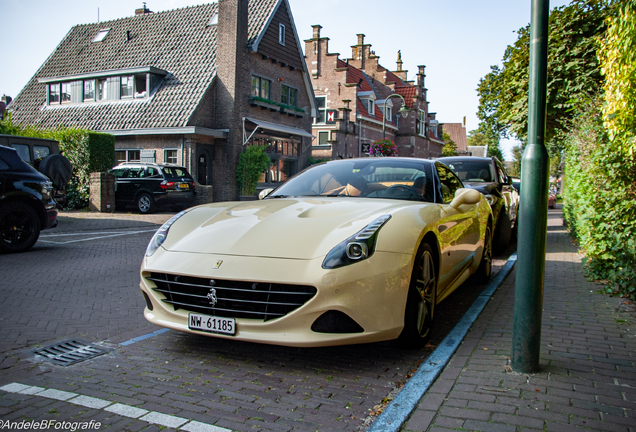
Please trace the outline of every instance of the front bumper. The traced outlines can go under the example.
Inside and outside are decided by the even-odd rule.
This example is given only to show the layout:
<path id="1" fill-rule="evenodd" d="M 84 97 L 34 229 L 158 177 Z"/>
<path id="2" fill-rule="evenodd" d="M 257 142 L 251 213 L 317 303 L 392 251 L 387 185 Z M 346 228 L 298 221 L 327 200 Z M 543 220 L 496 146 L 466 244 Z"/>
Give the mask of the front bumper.
<path id="1" fill-rule="evenodd" d="M 404 254 L 377 252 L 369 259 L 349 266 L 331 270 L 321 269 L 323 259 L 301 260 L 170 252 L 160 248 L 150 259 L 146 258 L 142 266 L 140 287 L 152 302 L 153 310 L 145 309 L 144 315 L 152 323 L 176 330 L 228 339 L 290 346 L 305 347 L 337 345 L 382 341 L 396 338 L 403 328 L 406 299 L 412 270 L 412 256 Z M 316 295 L 297 309 L 282 317 L 268 321 L 240 318 L 236 318 L 236 334 L 231 336 L 195 331 L 188 329 L 188 311 L 183 309 L 174 310 L 174 306 L 160 301 L 166 297 L 153 289 L 156 285 L 148 279 L 150 272 L 157 272 L 229 280 L 238 280 L 251 282 L 311 285 L 317 289 Z M 312 324 L 326 311 L 338 311 L 347 315 L 365 330 L 359 333 L 319 333 L 311 330 Z M 213 269 L 214 264 L 222 260 L 222 264 L 217 269 Z"/>

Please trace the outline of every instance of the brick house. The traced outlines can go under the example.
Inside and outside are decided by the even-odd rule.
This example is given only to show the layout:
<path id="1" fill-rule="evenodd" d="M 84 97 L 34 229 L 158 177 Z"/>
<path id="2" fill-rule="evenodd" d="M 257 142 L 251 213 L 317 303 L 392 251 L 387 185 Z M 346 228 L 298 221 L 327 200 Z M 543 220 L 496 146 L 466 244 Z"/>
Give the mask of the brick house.
<path id="1" fill-rule="evenodd" d="M 312 38 L 305 40 L 305 58 L 309 67 L 317 103 L 318 114 L 313 126 L 314 142 L 312 153 L 315 158 L 344 158 L 365 156 L 371 143 L 383 137 L 383 128 L 386 137 L 397 144 L 400 156 L 429 158 L 441 155 L 443 144 L 441 127 L 428 106 L 424 66 L 419 66 L 416 82 L 407 80 L 407 70 L 403 70 L 401 56 L 398 51 L 397 70 L 392 72 L 380 65 L 379 58 L 364 41 L 364 34 L 358 34 L 358 43 L 352 47 L 352 58 L 341 60 L 338 53 L 330 53 L 328 47 L 329 38 L 320 36 L 321 25 L 314 25 Z M 409 110 L 408 117 L 404 118 L 398 113 L 403 104 L 402 99 L 391 94 L 398 94 L 403 97 Z"/>
<path id="2" fill-rule="evenodd" d="M 468 151 L 468 146 L 466 128 L 465 122 L 466 122 L 465 116 L 462 123 L 442 123 L 443 132 L 449 135 L 451 139 L 456 145 L 456 150 L 459 155 L 471 155 Z"/>
<path id="3" fill-rule="evenodd" d="M 314 96 L 288 0 L 220 0 L 216 3 L 153 13 L 145 7 L 135 10 L 135 16 L 110 21 L 74 26 L 10 106 L 13 121 L 19 124 L 51 128 L 61 125 L 81 127 L 113 134 L 117 139 L 113 164 L 125 161 L 163 162 L 185 165 L 200 185 L 213 185 L 215 201 L 231 200 L 239 196 L 234 173 L 238 156 L 246 145 L 264 145 L 271 156 L 271 167 L 263 176 L 263 183 L 276 184 L 308 165 L 311 148 L 311 125 L 316 111 Z"/>

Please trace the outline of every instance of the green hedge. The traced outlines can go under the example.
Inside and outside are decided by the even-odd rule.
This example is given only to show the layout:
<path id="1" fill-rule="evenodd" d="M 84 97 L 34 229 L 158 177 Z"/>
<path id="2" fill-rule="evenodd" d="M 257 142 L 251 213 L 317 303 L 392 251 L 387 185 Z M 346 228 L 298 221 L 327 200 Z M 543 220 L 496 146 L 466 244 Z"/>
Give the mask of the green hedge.
<path id="1" fill-rule="evenodd" d="M 60 151 L 71 163 L 73 167 L 73 176 L 66 188 L 67 200 L 66 209 L 81 209 L 88 206 L 90 173 L 107 171 L 113 167 L 115 136 L 108 134 L 90 131 L 85 129 L 61 127 L 53 130 L 41 129 L 33 127 L 23 127 L 19 125 L 14 125 L 10 118 L 0 121 L 0 134 L 5 134 L 53 139 L 59 142 Z"/>
<path id="2" fill-rule="evenodd" d="M 584 262 L 589 277 L 606 283 L 603 290 L 607 293 L 636 299 L 636 159 L 616 150 L 619 143 L 610 139 L 603 123 L 602 110 L 603 98 L 583 104 L 566 139 L 565 166 L 566 183 L 564 194 L 564 217 L 571 233 L 578 241 L 581 250 L 585 255 Z"/>

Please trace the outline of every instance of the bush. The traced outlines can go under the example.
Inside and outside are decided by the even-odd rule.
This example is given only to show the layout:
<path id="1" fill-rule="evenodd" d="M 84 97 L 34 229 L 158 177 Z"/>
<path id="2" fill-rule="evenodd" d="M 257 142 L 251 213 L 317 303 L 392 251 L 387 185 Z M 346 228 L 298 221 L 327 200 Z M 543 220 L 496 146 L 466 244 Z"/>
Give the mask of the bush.
<path id="1" fill-rule="evenodd" d="M 244 152 L 240 154 L 236 172 L 236 177 L 239 187 L 240 195 L 245 196 L 249 196 L 254 195 L 258 181 L 264 171 L 268 169 L 270 163 L 270 159 L 263 146 L 255 145 L 246 148 Z"/>
<path id="2" fill-rule="evenodd" d="M 602 109 L 603 99 L 600 97 L 583 105 L 566 139 L 566 151 L 565 155 L 566 179 L 564 215 L 571 233 L 576 238 L 583 253 L 585 266 L 590 277 L 605 282 L 604 292 L 636 299 L 636 159 L 616 149 L 621 144 L 610 138 L 603 124 Z"/>
<path id="3" fill-rule="evenodd" d="M 398 156 L 398 151 L 397 146 L 390 140 L 385 138 L 376 141 L 370 145 L 369 155 L 373 157 L 394 157 Z"/>

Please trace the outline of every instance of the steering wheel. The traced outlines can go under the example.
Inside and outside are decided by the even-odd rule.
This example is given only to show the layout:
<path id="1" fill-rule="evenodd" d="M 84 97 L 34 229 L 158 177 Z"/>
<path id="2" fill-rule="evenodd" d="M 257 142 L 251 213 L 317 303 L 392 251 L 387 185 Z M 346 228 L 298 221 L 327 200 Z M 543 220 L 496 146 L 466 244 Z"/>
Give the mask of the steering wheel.
<path id="1" fill-rule="evenodd" d="M 420 196 L 416 189 L 410 186 L 405 185 L 401 184 L 398 184 L 391 186 L 385 191 L 385 195 L 399 197 L 400 192 L 406 193 L 406 197 L 403 199 L 409 199 L 413 198 L 416 199 L 420 199 Z"/>

